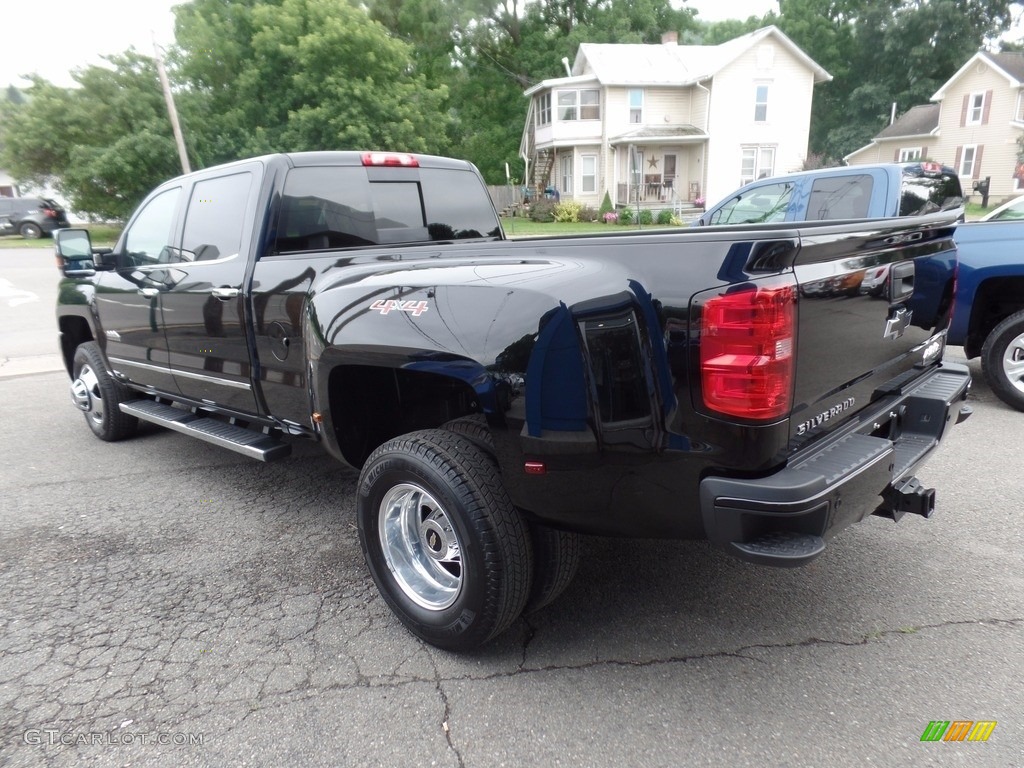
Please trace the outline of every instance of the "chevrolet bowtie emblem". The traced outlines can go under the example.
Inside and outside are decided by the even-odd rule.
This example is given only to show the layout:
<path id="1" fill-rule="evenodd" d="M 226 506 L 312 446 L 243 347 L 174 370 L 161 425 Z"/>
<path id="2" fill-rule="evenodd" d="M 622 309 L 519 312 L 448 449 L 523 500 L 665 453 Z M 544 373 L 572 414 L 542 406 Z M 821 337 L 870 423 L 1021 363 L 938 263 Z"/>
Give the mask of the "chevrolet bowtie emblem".
<path id="1" fill-rule="evenodd" d="M 905 330 L 910 324 L 912 316 L 912 311 L 903 308 L 893 310 L 892 315 L 888 318 L 883 338 L 894 340 L 902 336 Z"/>

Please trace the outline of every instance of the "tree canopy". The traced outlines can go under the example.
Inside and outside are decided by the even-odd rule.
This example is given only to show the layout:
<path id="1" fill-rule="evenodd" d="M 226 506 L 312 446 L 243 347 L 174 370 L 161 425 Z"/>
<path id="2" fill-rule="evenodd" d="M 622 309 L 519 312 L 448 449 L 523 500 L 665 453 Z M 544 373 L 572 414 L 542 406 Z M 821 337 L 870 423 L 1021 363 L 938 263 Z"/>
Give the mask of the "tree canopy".
<path id="1" fill-rule="evenodd" d="M 717 44 L 767 24 L 776 24 L 835 78 L 815 89 L 809 151 L 833 162 L 865 143 L 886 124 L 893 101 L 901 112 L 927 100 L 980 46 L 993 46 L 1012 21 L 1010 0 L 780 0 L 777 16 L 703 24 L 691 9 L 665 0 L 195 0 L 176 7 L 176 44 L 168 54 L 169 70 L 191 160 L 196 168 L 266 152 L 323 149 L 379 148 L 458 155 L 474 161 L 491 183 L 503 182 L 505 162 L 521 170 L 517 150 L 528 103 L 521 92 L 537 81 L 564 75 L 563 56 L 572 60 L 581 42 L 658 42 L 663 31 L 676 31 L 684 43 Z M 53 182 L 75 209 L 104 217 L 123 218 L 149 189 L 180 170 L 152 59 L 131 50 L 76 73 L 77 87 L 64 90 L 37 77 L 23 95 L 10 89 L 0 105 L 0 164 L 25 183 Z"/>

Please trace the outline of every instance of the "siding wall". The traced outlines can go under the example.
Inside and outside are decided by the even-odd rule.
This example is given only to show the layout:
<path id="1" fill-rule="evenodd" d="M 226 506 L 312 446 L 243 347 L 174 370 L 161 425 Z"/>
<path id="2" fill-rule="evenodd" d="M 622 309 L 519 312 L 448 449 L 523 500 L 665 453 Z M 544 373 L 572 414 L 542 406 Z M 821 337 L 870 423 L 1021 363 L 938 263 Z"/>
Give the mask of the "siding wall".
<path id="1" fill-rule="evenodd" d="M 751 49 L 714 77 L 711 100 L 710 132 L 706 189 L 708 204 L 712 204 L 740 186 L 742 149 L 751 146 L 776 148 L 774 174 L 800 170 L 807 155 L 811 106 L 814 86 L 813 73 L 784 47 L 770 38 Z M 756 85 L 764 83 L 769 86 L 767 119 L 763 124 L 754 121 Z M 774 50 L 769 62 L 759 48 L 768 44 Z"/>
<path id="2" fill-rule="evenodd" d="M 977 62 L 946 90 L 941 105 L 939 124 L 939 143 L 933 158 L 954 166 L 961 154 L 957 149 L 970 144 L 981 148 L 981 158 L 975 174 L 960 179 L 966 193 L 970 193 L 976 178 L 991 177 L 990 204 L 1020 193 L 1013 175 L 1016 164 L 1017 147 L 1016 140 L 1023 130 L 1013 122 L 1017 103 L 1017 89 L 1011 87 L 1006 78 L 982 62 Z M 992 91 L 985 108 L 986 119 L 982 125 L 961 125 L 965 99 L 976 93 L 986 93 Z M 981 201 L 976 195 L 973 200 Z"/>

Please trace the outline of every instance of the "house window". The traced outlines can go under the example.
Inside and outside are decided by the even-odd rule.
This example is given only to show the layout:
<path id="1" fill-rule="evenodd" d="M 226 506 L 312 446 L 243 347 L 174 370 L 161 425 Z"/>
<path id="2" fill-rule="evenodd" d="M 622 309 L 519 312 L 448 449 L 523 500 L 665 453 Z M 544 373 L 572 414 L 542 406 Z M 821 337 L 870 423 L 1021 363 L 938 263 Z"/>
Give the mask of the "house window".
<path id="1" fill-rule="evenodd" d="M 537 126 L 551 124 L 551 93 L 549 92 L 542 95 L 538 98 Z"/>
<path id="2" fill-rule="evenodd" d="M 581 158 L 581 193 L 595 193 L 597 190 L 596 178 L 597 180 L 597 156 L 593 155 L 583 155 Z"/>
<path id="3" fill-rule="evenodd" d="M 570 153 L 560 158 L 560 193 L 564 195 L 571 195 L 573 191 L 573 157 Z"/>
<path id="4" fill-rule="evenodd" d="M 558 117 L 560 121 L 600 120 L 600 89 L 586 89 L 578 91 L 558 91 Z"/>
<path id="5" fill-rule="evenodd" d="M 774 175 L 775 147 L 742 147 L 741 162 L 741 177 L 740 182 L 741 186 L 747 184 L 756 179 L 760 179 Z"/>
<path id="6" fill-rule="evenodd" d="M 898 156 L 898 162 L 908 162 L 922 159 L 922 147 L 914 147 L 912 148 L 900 148 Z"/>
<path id="7" fill-rule="evenodd" d="M 756 85 L 755 100 L 755 107 L 754 122 L 767 122 L 768 94 L 768 85 Z"/>
<path id="8" fill-rule="evenodd" d="M 971 94 L 969 98 L 966 125 L 980 125 L 983 119 L 985 95 L 983 92 Z"/>
<path id="9" fill-rule="evenodd" d="M 642 89 L 630 89 L 628 94 L 629 102 L 629 122 L 633 124 L 639 124 L 643 122 L 644 92 Z"/>
<path id="10" fill-rule="evenodd" d="M 962 176 L 972 177 L 974 175 L 977 150 L 977 145 L 967 145 L 962 148 L 959 175 Z"/>

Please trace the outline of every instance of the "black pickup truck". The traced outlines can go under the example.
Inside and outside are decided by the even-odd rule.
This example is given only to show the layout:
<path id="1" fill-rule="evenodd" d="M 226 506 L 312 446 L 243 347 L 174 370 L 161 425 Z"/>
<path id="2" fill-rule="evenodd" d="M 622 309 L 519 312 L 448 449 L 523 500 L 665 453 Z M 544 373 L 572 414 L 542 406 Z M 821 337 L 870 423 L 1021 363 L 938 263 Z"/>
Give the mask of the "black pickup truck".
<path id="1" fill-rule="evenodd" d="M 166 182 L 142 203 L 112 250 L 93 250 L 83 229 L 57 234 L 60 342 L 75 403 L 96 435 L 105 441 L 127 438 L 142 419 L 265 461 L 286 456 L 294 439 L 318 440 L 332 456 L 359 469 L 357 525 L 368 568 L 386 601 L 412 633 L 437 646 L 466 649 L 495 637 L 523 612 L 548 604 L 569 584 L 579 560 L 579 534 L 710 539 L 735 556 L 754 563 L 795 567 L 813 560 L 836 532 L 874 512 L 898 520 L 906 511 L 930 517 L 935 495 L 913 476 L 953 423 L 967 417 L 968 369 L 942 362 L 945 330 L 929 327 L 943 307 L 913 309 L 916 264 L 952 251 L 958 209 L 901 219 L 789 224 L 507 241 L 478 171 L 467 163 L 443 158 L 383 153 L 327 152 L 268 156 L 201 171 Z M 878 265 L 890 265 L 885 302 L 842 287 Z"/>

